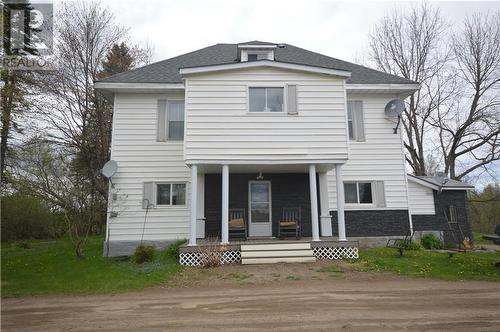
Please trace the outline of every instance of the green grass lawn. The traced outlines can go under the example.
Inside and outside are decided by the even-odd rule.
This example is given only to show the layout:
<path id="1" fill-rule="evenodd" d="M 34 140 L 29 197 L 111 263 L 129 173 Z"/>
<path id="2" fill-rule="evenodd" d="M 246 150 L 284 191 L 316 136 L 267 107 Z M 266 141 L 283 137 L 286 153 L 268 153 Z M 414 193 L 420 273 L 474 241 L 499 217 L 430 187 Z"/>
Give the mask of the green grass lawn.
<path id="1" fill-rule="evenodd" d="M 457 253 L 450 259 L 447 253 L 425 250 L 405 251 L 402 258 L 395 249 L 387 248 L 376 248 L 372 249 L 361 250 L 360 254 L 361 262 L 372 270 L 394 272 L 401 275 L 407 276 L 431 278 L 449 280 L 475 280 L 500 281 L 500 268 L 495 267 L 495 263 L 500 261 L 500 252 L 489 253 L 485 252 L 477 252 Z"/>
<path id="2" fill-rule="evenodd" d="M 183 269 L 174 257 L 166 251 L 157 251 L 152 262 L 138 265 L 129 261 L 102 257 L 103 237 L 93 237 L 88 240 L 83 260 L 76 258 L 73 252 L 73 247 L 68 239 L 27 241 L 28 248 L 23 248 L 20 243 L 2 244 L 1 279 L 2 297 L 10 297 L 32 295 L 82 294 L 111 293 L 142 289 L 146 287 L 156 286 L 166 282 Z M 387 248 L 361 250 L 359 264 L 363 264 L 363 269 L 393 272 L 407 276 L 433 278 L 451 280 L 477 280 L 500 281 L 500 269 L 494 266 L 495 262 L 500 262 L 500 252 L 493 253 L 479 252 L 458 253 L 451 260 L 446 253 L 424 250 L 406 251 L 401 258 L 396 250 Z M 325 272 L 338 272 L 337 270 L 325 269 Z"/>
<path id="3" fill-rule="evenodd" d="M 77 294 L 110 293 L 128 290 L 137 290 L 163 283 L 182 269 L 175 257 L 171 257 L 166 251 L 156 252 L 153 262 L 138 265 L 131 262 L 102 257 L 103 247 L 103 237 L 90 237 L 85 249 L 85 257 L 81 259 L 76 258 L 71 242 L 67 239 L 27 241 L 29 248 L 24 250 L 18 243 L 2 244 L 1 260 L 1 288 L 3 297 L 11 297 L 29 295 L 60 294 Z"/>
<path id="4" fill-rule="evenodd" d="M 488 240 L 483 239 L 482 236 L 487 234 L 477 232 L 473 232 L 473 236 L 474 244 L 476 245 L 489 244 L 493 244 L 493 242 Z"/>

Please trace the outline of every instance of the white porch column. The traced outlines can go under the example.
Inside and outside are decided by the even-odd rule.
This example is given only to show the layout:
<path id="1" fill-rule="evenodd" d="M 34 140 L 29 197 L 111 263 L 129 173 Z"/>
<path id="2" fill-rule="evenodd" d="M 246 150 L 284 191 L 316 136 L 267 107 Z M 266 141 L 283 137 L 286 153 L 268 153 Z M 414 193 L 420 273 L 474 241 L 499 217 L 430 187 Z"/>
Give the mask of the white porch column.
<path id="1" fill-rule="evenodd" d="M 316 165 L 309 165 L 309 174 L 310 190 L 311 212 L 312 236 L 312 241 L 320 241 L 319 232 L 318 209 L 317 191 L 316 178 Z"/>
<path id="2" fill-rule="evenodd" d="M 229 243 L 229 185 L 229 165 L 223 165 L 222 168 L 222 220 L 221 243 L 225 244 Z"/>
<path id="3" fill-rule="evenodd" d="M 197 203 L 198 189 L 197 187 L 198 177 L 197 165 L 191 165 L 191 189 L 190 193 L 191 197 L 190 208 L 191 206 L 190 225 L 190 235 L 189 246 L 196 246 L 196 239 L 197 231 L 196 233 L 197 219 L 197 211 L 198 207 Z"/>
<path id="4" fill-rule="evenodd" d="M 197 238 L 205 238 L 205 214 L 204 216 L 205 210 L 205 188 L 204 184 L 205 180 L 205 173 L 198 173 L 198 181 L 197 185 L 198 189 L 197 203 Z"/>
<path id="5" fill-rule="evenodd" d="M 338 231 L 338 237 L 339 241 L 347 241 L 346 237 L 345 226 L 344 203 L 345 202 L 343 178 L 342 173 L 342 164 L 336 164 L 335 168 L 336 180 L 337 205 L 337 209 Z"/>
<path id="6" fill-rule="evenodd" d="M 321 229 L 321 236 L 332 236 L 332 226 L 331 217 L 329 213 L 330 207 L 329 209 L 328 190 L 328 177 L 326 172 L 320 172 L 319 175 L 320 207 L 321 207 L 320 221 Z"/>

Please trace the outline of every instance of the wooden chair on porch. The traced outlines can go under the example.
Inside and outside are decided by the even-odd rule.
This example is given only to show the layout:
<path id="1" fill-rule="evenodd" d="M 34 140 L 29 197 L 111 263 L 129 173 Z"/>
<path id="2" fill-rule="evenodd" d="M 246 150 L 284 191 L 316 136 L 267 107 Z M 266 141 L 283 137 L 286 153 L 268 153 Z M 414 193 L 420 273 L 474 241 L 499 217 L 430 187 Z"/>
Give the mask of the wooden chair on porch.
<path id="1" fill-rule="evenodd" d="M 288 208 L 283 208 L 282 212 L 282 216 L 279 222 L 278 233 L 278 237 L 281 238 L 287 236 L 294 236 L 298 239 L 300 236 L 301 212 L 300 207 L 286 207 Z"/>
<path id="2" fill-rule="evenodd" d="M 247 238 L 247 228 L 246 217 L 245 209 L 229 209 L 229 236 Z"/>

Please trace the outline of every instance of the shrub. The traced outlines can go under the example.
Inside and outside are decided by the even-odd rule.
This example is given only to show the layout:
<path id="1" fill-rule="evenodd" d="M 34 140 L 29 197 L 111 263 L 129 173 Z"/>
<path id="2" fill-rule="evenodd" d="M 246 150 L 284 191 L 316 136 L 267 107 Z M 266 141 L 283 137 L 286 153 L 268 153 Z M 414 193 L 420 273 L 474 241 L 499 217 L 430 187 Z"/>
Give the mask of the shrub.
<path id="1" fill-rule="evenodd" d="M 18 248 L 25 249 L 30 249 L 31 247 L 30 243 L 26 241 L 20 241 L 17 245 Z"/>
<path id="2" fill-rule="evenodd" d="M 137 264 L 141 264 L 143 263 L 152 261 L 154 256 L 155 250 L 156 249 L 152 246 L 141 245 L 136 248 L 136 249 L 132 257 L 132 261 Z"/>
<path id="3" fill-rule="evenodd" d="M 10 241 L 30 239 L 47 239 L 60 237 L 65 231 L 65 226 L 63 216 L 59 213 L 51 211 L 50 207 L 43 201 L 36 197 L 18 193 L 2 198 L 2 210 L 1 237 L 2 241 Z"/>
<path id="4" fill-rule="evenodd" d="M 226 248 L 225 246 L 220 244 L 216 238 L 208 238 L 205 242 L 207 243 L 200 247 L 200 251 L 201 255 L 200 256 L 201 266 L 204 268 L 209 268 L 216 267 L 221 265 L 221 256 Z"/>
<path id="5" fill-rule="evenodd" d="M 443 244 L 441 240 L 433 234 L 431 233 L 423 236 L 422 235 L 421 241 L 421 245 L 426 249 L 441 249 L 443 248 Z"/>
<path id="6" fill-rule="evenodd" d="M 182 244 L 186 243 L 186 240 L 179 240 L 168 246 L 168 247 L 165 251 L 166 256 L 170 258 L 175 258 L 177 261 L 179 258 L 179 248 Z"/>
<path id="7" fill-rule="evenodd" d="M 402 246 L 404 250 L 420 250 L 421 248 L 420 244 L 416 243 L 418 242 L 410 241 L 402 241 Z"/>

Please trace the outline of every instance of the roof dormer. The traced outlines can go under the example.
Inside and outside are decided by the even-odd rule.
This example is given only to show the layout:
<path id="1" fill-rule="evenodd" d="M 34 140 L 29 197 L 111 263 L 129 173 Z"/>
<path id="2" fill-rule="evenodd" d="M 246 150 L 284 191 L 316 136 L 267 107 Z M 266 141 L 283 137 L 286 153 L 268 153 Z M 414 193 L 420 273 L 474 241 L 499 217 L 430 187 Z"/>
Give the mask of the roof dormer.
<path id="1" fill-rule="evenodd" d="M 269 60 L 274 61 L 274 51 L 278 46 L 277 44 L 255 41 L 253 42 L 244 43 L 238 45 L 238 49 L 240 53 L 240 61 L 245 62 L 263 60 Z"/>

